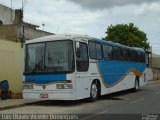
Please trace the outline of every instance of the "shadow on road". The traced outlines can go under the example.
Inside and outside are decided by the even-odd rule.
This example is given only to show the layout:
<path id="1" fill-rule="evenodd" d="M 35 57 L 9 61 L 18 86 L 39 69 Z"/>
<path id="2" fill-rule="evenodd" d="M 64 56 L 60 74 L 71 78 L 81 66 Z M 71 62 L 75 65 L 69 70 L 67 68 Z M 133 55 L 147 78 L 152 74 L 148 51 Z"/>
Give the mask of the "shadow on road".
<path id="1" fill-rule="evenodd" d="M 100 99 L 102 100 L 106 100 L 104 99 L 109 100 L 107 99 L 112 100 L 125 100 L 123 97 L 123 96 L 128 94 L 132 94 L 137 93 L 135 92 L 134 91 L 130 89 L 131 90 L 127 90 L 113 93 L 101 96 Z M 145 90 L 143 89 L 139 89 L 137 92 L 139 92 Z"/>

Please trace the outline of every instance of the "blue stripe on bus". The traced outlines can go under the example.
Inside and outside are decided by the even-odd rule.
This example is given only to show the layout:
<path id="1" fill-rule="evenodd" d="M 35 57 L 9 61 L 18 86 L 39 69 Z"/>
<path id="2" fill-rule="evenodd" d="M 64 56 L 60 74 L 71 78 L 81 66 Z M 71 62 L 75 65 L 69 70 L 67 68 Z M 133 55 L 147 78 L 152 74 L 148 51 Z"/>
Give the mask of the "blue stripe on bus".
<path id="1" fill-rule="evenodd" d="M 63 74 L 59 75 L 25 75 L 25 81 L 30 83 L 41 84 L 47 84 L 53 82 L 62 82 L 66 80 L 66 74 Z"/>
<path id="2" fill-rule="evenodd" d="M 146 65 L 145 63 L 127 62 L 110 61 L 99 60 L 98 63 L 99 70 L 102 77 L 103 81 L 106 85 L 112 85 L 119 81 L 124 75 L 125 77 L 125 73 L 126 75 L 128 71 L 132 69 L 136 69 L 138 72 L 142 73 L 145 69 Z"/>

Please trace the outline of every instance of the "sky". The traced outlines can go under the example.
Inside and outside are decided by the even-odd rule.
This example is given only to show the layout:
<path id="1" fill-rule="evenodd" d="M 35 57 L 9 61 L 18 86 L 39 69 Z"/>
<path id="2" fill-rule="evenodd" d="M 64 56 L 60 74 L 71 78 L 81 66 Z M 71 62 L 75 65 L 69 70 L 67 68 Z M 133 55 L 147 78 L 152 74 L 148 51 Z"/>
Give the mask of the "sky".
<path id="1" fill-rule="evenodd" d="M 134 23 L 139 29 L 145 32 L 152 48 L 153 53 L 160 54 L 160 0 L 23 0 L 24 10 L 24 21 L 40 26 L 39 29 L 43 29 L 42 24 L 45 23 L 44 30 L 57 34 L 70 33 L 86 34 L 100 39 L 105 36 L 105 32 L 110 25 Z M 22 0 L 12 0 L 12 9 L 18 9 L 22 8 Z M 5 6 L 11 7 L 11 0 L 0 0 L 0 4 L 7 5 Z"/>

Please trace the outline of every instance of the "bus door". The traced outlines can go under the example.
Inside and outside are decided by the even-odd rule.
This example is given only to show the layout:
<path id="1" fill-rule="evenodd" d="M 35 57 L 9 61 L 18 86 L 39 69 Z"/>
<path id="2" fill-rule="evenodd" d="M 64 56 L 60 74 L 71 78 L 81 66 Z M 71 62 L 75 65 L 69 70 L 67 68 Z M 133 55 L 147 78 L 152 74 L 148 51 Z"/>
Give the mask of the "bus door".
<path id="1" fill-rule="evenodd" d="M 76 77 L 75 75 L 76 79 L 76 92 L 78 96 L 76 97 L 85 98 L 83 97 L 88 97 L 89 92 L 90 94 L 90 89 L 88 88 L 89 84 L 89 75 L 88 71 L 89 65 L 88 48 L 88 47 L 87 43 L 83 42 L 77 42 L 75 43 L 76 49 Z"/>

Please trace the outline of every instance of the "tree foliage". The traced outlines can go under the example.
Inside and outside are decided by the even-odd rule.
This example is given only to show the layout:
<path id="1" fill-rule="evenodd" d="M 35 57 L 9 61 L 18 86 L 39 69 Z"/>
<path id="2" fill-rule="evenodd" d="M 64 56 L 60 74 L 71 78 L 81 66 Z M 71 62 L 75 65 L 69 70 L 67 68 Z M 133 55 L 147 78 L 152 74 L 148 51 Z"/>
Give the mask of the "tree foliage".
<path id="1" fill-rule="evenodd" d="M 128 23 L 130 24 L 120 24 L 114 25 L 116 26 L 111 25 L 108 27 L 106 32 L 104 32 L 108 35 L 105 37 L 101 39 L 105 40 L 110 41 L 117 43 L 121 43 L 120 44 L 132 47 L 137 47 L 144 48 L 146 50 L 150 48 L 149 42 L 146 40 L 148 40 L 145 33 L 135 26 L 134 25 L 133 23 Z"/>

